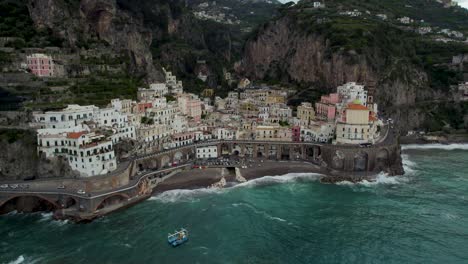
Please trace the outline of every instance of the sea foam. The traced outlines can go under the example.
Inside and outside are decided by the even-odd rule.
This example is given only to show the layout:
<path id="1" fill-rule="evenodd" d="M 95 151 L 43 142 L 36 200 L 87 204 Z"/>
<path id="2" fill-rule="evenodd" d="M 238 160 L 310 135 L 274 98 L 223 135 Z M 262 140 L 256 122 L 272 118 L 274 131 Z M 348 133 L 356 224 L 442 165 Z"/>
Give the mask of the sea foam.
<path id="1" fill-rule="evenodd" d="M 318 180 L 323 176 L 316 173 L 290 173 L 285 175 L 279 176 L 266 176 L 235 185 L 231 188 L 248 187 L 252 187 L 266 185 L 295 182 L 312 181 Z"/>
<path id="2" fill-rule="evenodd" d="M 314 181 L 320 179 L 321 175 L 313 173 L 291 173 L 286 175 L 278 176 L 267 176 L 255 179 L 226 188 L 222 189 L 216 188 L 207 188 L 195 189 L 191 190 L 183 189 L 170 190 L 149 198 L 148 200 L 153 201 L 157 201 L 165 203 L 186 202 L 191 202 L 198 201 L 198 198 L 204 196 L 211 194 L 223 193 L 232 189 L 236 188 L 249 187 L 262 186 L 267 185 L 284 183 L 302 181 Z"/>
<path id="3" fill-rule="evenodd" d="M 371 187 L 381 185 L 396 185 L 408 182 L 408 178 L 407 178 L 403 176 L 390 176 L 386 173 L 381 172 L 377 175 L 374 180 L 364 180 L 357 182 L 343 181 L 335 183 L 338 185 L 351 186 L 358 186 Z"/>
<path id="4" fill-rule="evenodd" d="M 8 263 L 11 264 L 20 264 L 25 262 L 25 259 L 23 255 L 20 255 L 17 259 L 10 262 Z"/>
<path id="5" fill-rule="evenodd" d="M 150 197 L 148 200 L 153 201 L 157 201 L 165 203 L 186 202 L 190 202 L 197 201 L 199 197 L 201 197 L 210 194 L 221 193 L 225 189 L 205 188 L 199 189 L 192 189 L 194 190 L 181 189 L 169 190 L 155 196 Z"/>
<path id="6" fill-rule="evenodd" d="M 20 255 L 17 259 L 10 262 L 7 264 L 34 264 L 42 260 L 40 259 L 42 258 L 38 258 L 34 259 L 30 257 L 26 256 Z"/>
<path id="7" fill-rule="evenodd" d="M 410 176 L 415 174 L 417 170 L 417 164 L 413 161 L 411 161 L 408 154 L 402 154 L 402 162 L 405 173 L 404 175 L 406 176 Z"/>
<path id="8" fill-rule="evenodd" d="M 451 150 L 468 150 L 468 144 L 410 144 L 406 145 L 401 145 L 402 150 L 417 149 L 421 149 L 423 150 L 428 149 L 432 149 Z"/>

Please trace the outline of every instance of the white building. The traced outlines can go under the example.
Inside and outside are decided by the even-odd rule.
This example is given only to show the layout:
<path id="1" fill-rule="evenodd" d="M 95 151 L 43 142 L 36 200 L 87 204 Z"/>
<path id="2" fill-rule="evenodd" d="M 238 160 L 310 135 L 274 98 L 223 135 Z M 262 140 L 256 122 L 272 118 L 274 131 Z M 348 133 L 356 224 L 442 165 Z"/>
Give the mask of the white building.
<path id="1" fill-rule="evenodd" d="M 468 101 L 468 82 L 463 83 L 459 84 L 459 91 L 462 96 L 462 100 L 467 101 Z"/>
<path id="2" fill-rule="evenodd" d="M 168 87 L 167 87 L 165 83 L 152 83 L 154 84 L 150 84 L 150 89 L 154 90 L 156 95 L 156 97 L 162 97 L 167 94 L 169 93 Z"/>
<path id="3" fill-rule="evenodd" d="M 359 85 L 355 83 L 357 82 L 349 82 L 337 88 L 337 92 L 340 96 L 341 100 L 346 104 L 359 100 L 360 104 L 367 106 L 368 94 L 368 92 L 364 89 L 364 85 Z"/>
<path id="4" fill-rule="evenodd" d="M 117 164 L 112 142 L 103 135 L 86 132 L 87 131 L 52 134 L 50 130 L 46 129 L 38 131 L 38 151 L 40 154 L 44 153 L 49 158 L 56 156 L 62 156 L 66 158 L 72 169 L 80 173 L 81 177 L 88 177 L 98 175 L 105 174 L 114 170 L 117 168 Z"/>
<path id="5" fill-rule="evenodd" d="M 140 101 L 150 101 L 155 98 L 159 98 L 163 97 L 167 94 L 169 93 L 168 88 L 165 83 L 155 83 L 150 85 L 150 88 L 147 89 L 143 88 L 138 88 L 137 95 L 137 99 Z"/>
<path id="6" fill-rule="evenodd" d="M 340 15 L 344 15 L 352 17 L 358 17 L 362 15 L 362 11 L 361 13 L 360 11 L 356 9 L 352 11 L 344 11 L 340 12 Z"/>
<path id="7" fill-rule="evenodd" d="M 196 151 L 196 155 L 197 159 L 203 159 L 218 158 L 218 151 L 217 146 L 207 146 L 205 147 L 197 147 Z"/>
<path id="8" fill-rule="evenodd" d="M 213 130 L 213 134 L 217 139 L 224 140 L 235 140 L 236 138 L 237 133 L 237 129 L 231 128 L 216 128 Z"/>
<path id="9" fill-rule="evenodd" d="M 133 111 L 133 106 L 136 105 L 136 102 L 128 99 L 121 100 L 119 99 L 112 99 L 111 102 L 111 107 L 124 114 L 131 114 Z"/>
<path id="10" fill-rule="evenodd" d="M 176 102 L 170 102 L 172 103 L 168 103 L 166 107 L 160 108 L 155 108 L 147 109 L 147 113 L 148 117 L 153 119 L 155 123 L 171 125 L 174 121 L 175 115 L 179 112 L 179 108 Z"/>
<path id="11" fill-rule="evenodd" d="M 301 127 L 301 136 L 300 134 L 301 141 L 308 142 L 312 142 L 327 143 L 331 141 L 334 137 L 335 135 L 336 124 L 331 122 L 315 122 L 315 123 L 309 126 Z"/>
<path id="12" fill-rule="evenodd" d="M 92 120 L 96 112 L 98 112 L 99 108 L 93 105 L 86 106 L 74 105 L 69 105 L 64 109 L 59 111 L 37 112 L 33 113 L 33 117 L 34 121 L 31 125 L 40 128 L 72 128 L 77 126 L 83 122 Z"/>
<path id="13" fill-rule="evenodd" d="M 166 71 L 164 67 L 163 70 L 165 74 L 165 79 L 167 87 L 171 89 L 171 92 L 175 94 L 182 93 L 183 93 L 183 86 L 182 81 L 177 81 L 177 79 L 175 75 L 173 75 L 171 71 Z"/>
<path id="14" fill-rule="evenodd" d="M 401 23 L 405 24 L 409 24 L 414 22 L 414 20 L 408 17 L 403 17 L 396 19 Z"/>
<path id="15" fill-rule="evenodd" d="M 388 18 L 386 14 L 377 14 L 376 16 L 382 20 L 387 20 Z"/>

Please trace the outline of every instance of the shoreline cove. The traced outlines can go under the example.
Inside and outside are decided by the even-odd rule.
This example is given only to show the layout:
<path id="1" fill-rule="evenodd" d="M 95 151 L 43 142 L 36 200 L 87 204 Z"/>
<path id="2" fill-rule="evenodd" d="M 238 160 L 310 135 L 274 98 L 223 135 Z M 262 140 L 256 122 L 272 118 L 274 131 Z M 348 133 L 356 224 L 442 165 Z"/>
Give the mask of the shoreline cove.
<path id="1" fill-rule="evenodd" d="M 91 213 L 84 211 L 76 211 L 72 215 L 61 209 L 53 210 L 53 219 L 62 221 L 83 222 L 88 222 L 105 215 L 123 210 L 150 198 L 157 196 L 168 191 L 177 190 L 209 190 L 208 187 L 215 186 L 219 189 L 227 189 L 255 185 L 259 182 L 263 184 L 279 183 L 288 181 L 309 179 L 311 174 L 314 181 L 319 181 L 324 184 L 355 185 L 369 186 L 382 183 L 397 184 L 407 181 L 405 176 L 414 173 L 414 165 L 407 158 L 406 151 L 413 150 L 439 149 L 446 150 L 468 150 L 468 144 L 425 144 L 421 145 L 409 144 L 397 148 L 401 150 L 396 153 L 398 158 L 394 158 L 393 163 L 387 165 L 387 169 L 380 171 L 340 171 L 332 169 L 329 164 L 324 166 L 306 160 L 300 161 L 288 160 L 262 160 L 258 159 L 246 166 L 235 165 L 220 168 L 210 167 L 204 169 L 187 167 L 187 164 L 181 169 L 167 175 L 156 178 L 157 182 L 153 187 L 148 186 L 149 182 L 145 179 L 136 185 L 131 196 L 123 200 L 117 196 L 114 196 L 120 199 L 109 200 L 109 204 L 104 207 L 100 207 L 105 197 L 98 201 L 90 204 L 96 208 Z M 370 150 L 365 147 L 361 150 Z M 19 209 L 17 211 L 29 212 Z M 377 157 L 375 162 L 379 162 Z"/>
<path id="2" fill-rule="evenodd" d="M 25 263 L 75 262 L 80 263 L 98 262 L 127 263 L 207 263 L 231 261 L 241 263 L 250 257 L 253 262 L 288 263 L 293 264 L 307 262 L 320 263 L 341 262 L 345 259 L 360 263 L 365 262 L 388 263 L 414 262 L 421 263 L 462 263 L 468 256 L 463 247 L 468 231 L 468 214 L 465 209 L 468 168 L 458 161 L 468 158 L 467 150 L 443 150 L 437 151 L 408 149 L 403 152 L 402 161 L 406 174 L 395 177 L 382 174 L 373 182 L 322 184 L 317 180 L 322 176 L 312 173 L 291 173 L 280 176 L 276 173 L 233 186 L 228 184 L 224 189 L 171 190 L 156 194 L 148 199 L 126 210 L 97 219 L 91 223 L 83 225 L 52 220 L 50 213 L 18 213 L 0 217 L 4 239 L 2 243 L 5 253 L 0 258 L 0 263 L 14 263 L 21 255 Z M 190 241 L 177 249 L 171 249 L 166 240 L 167 233 L 180 227 L 187 228 L 191 234 Z M 276 253 L 265 258 L 264 251 Z M 366 254 L 356 251 L 356 243 Z M 297 241 L 302 241 L 301 247 L 297 247 Z M 300 257 L 291 259 L 292 254 Z M 65 236 L 68 243 L 62 242 Z M 422 246 L 428 250 L 421 251 Z"/>

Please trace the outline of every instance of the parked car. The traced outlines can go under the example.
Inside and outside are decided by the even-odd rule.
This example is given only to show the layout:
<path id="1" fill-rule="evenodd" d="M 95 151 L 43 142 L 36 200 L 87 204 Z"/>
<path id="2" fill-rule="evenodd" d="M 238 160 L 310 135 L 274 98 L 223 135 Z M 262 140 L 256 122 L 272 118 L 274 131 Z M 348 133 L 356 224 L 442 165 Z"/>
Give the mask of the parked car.
<path id="1" fill-rule="evenodd" d="M 59 189 L 64 189 L 67 188 L 63 185 L 60 185 L 56 188 Z"/>
<path id="2" fill-rule="evenodd" d="M 11 187 L 9 188 L 16 189 L 19 187 L 18 184 L 10 184 L 9 186 Z"/>
<path id="3" fill-rule="evenodd" d="M 1 186 L 0 184 L 0 188 L 4 189 L 7 188 L 8 188 L 8 184 L 2 184 Z"/>
<path id="4" fill-rule="evenodd" d="M 86 192 L 80 189 L 80 190 L 77 191 L 78 194 L 86 194 Z"/>

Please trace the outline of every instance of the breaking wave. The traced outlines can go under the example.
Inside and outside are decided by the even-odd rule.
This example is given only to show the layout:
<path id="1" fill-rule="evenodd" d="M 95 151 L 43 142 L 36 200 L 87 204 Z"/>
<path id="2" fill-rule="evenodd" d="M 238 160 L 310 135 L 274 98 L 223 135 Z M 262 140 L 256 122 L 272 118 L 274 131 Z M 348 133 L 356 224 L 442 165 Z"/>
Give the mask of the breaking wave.
<path id="1" fill-rule="evenodd" d="M 283 183 L 296 182 L 315 181 L 320 179 L 322 176 L 321 174 L 313 173 L 291 173 L 281 176 L 267 176 L 247 181 L 248 182 L 241 183 L 234 186 L 232 188 L 261 186 L 267 185 Z"/>
<path id="2" fill-rule="evenodd" d="M 169 190 L 155 196 L 150 197 L 148 200 L 153 201 L 159 201 L 165 203 L 186 202 L 190 202 L 197 201 L 199 197 L 205 196 L 209 194 L 221 193 L 225 189 L 216 189 L 203 188 L 199 189 L 192 189 L 194 190 L 181 189 Z"/>
<path id="3" fill-rule="evenodd" d="M 451 150 L 468 150 L 468 144 L 410 144 L 406 145 L 401 145 L 402 150 L 417 149 L 421 149 L 423 150 L 428 149 L 432 149 Z"/>
<path id="4" fill-rule="evenodd" d="M 320 179 L 321 175 L 313 173 L 291 173 L 281 176 L 267 176 L 255 179 L 226 188 L 222 189 L 212 188 L 207 188 L 195 189 L 191 190 L 183 189 L 170 190 L 149 198 L 148 200 L 153 201 L 157 201 L 165 203 L 186 202 L 191 202 L 198 201 L 198 198 L 211 194 L 223 193 L 224 192 L 235 188 L 246 187 L 251 187 L 260 186 L 283 183 L 294 182 L 314 181 Z"/>
<path id="5" fill-rule="evenodd" d="M 364 180 L 354 183 L 355 182 L 345 181 L 338 182 L 335 184 L 339 185 L 350 186 L 358 186 L 371 187 L 379 185 L 396 185 L 408 182 L 408 178 L 407 178 L 403 176 L 390 176 L 386 173 L 379 173 L 375 178 L 374 180 Z"/>
<path id="6" fill-rule="evenodd" d="M 402 162 L 405 173 L 404 175 L 408 176 L 413 175 L 416 173 L 417 169 L 417 165 L 415 162 L 411 161 L 408 154 L 402 154 Z"/>
<path id="7" fill-rule="evenodd" d="M 8 264 L 32 264 L 36 263 L 41 260 L 39 259 L 33 259 L 29 257 L 25 257 L 22 255 L 20 255 L 17 259 L 9 262 Z"/>

